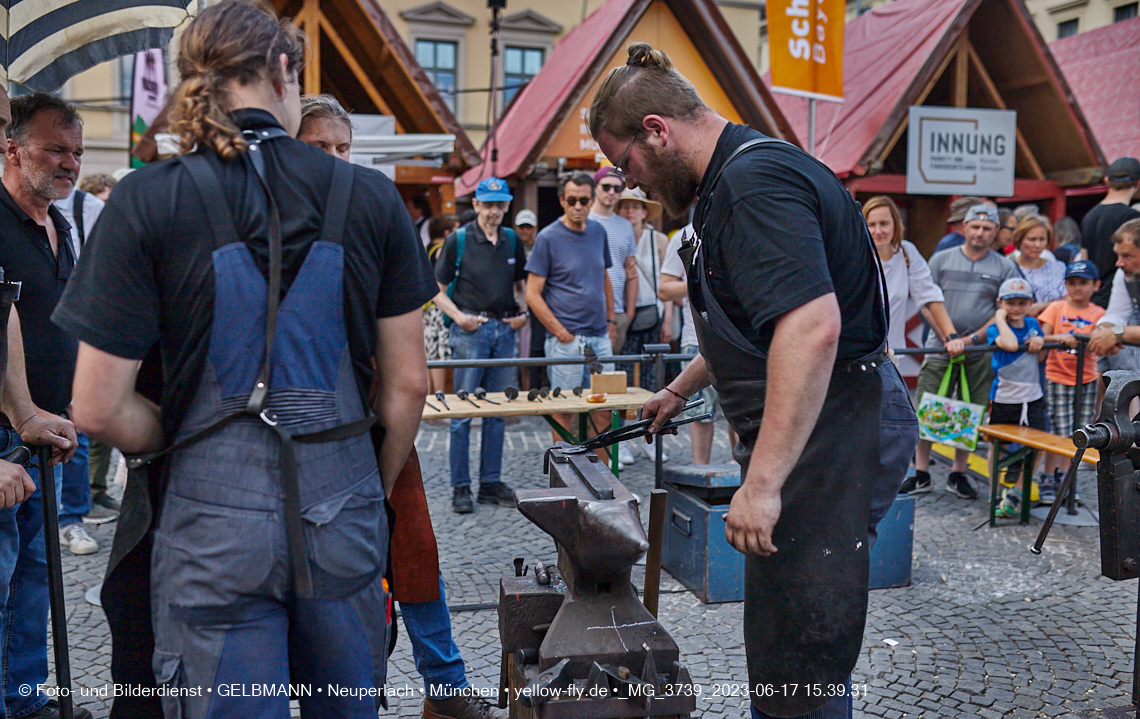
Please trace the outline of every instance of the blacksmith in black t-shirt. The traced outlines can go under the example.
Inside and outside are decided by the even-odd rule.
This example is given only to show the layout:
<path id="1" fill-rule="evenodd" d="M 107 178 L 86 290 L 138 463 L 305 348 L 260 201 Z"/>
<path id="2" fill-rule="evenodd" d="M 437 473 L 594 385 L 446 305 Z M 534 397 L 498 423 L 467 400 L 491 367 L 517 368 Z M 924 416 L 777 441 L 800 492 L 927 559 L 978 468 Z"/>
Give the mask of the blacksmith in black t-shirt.
<path id="1" fill-rule="evenodd" d="M 286 698 L 222 696 L 217 687 L 228 682 L 332 684 L 368 689 L 384 685 L 390 610 L 383 587 L 389 534 L 384 499 L 407 459 L 428 389 L 420 309 L 438 290 L 396 187 L 381 174 L 344 162 L 293 138 L 301 119 L 299 72 L 305 55 L 302 31 L 257 4 L 226 0 L 201 11 L 182 34 L 178 68 L 182 81 L 171 100 L 173 131 L 180 135 L 185 155 L 132 172 L 117 188 L 88 242 L 53 319 L 80 340 L 73 397 L 76 425 L 130 455 L 155 454 L 146 473 L 132 471 L 103 592 L 114 639 L 113 676 L 121 684 L 165 684 L 164 697 L 117 697 L 112 717 L 277 714 Z M 376 717 L 374 696 L 363 690 L 353 696 L 307 696 L 300 699 L 302 716 Z M 135 392 L 139 362 L 156 342 L 161 349 L 165 379 L 161 409 Z"/>
<path id="2" fill-rule="evenodd" d="M 917 440 L 917 425 L 903 383 L 884 353 L 886 326 L 878 265 L 858 207 L 835 175 L 800 149 L 730 123 L 707 107 L 665 55 L 643 43 L 632 43 L 627 64 L 610 72 L 598 88 L 590 113 L 591 133 L 633 187 L 639 185 L 677 216 L 695 202 L 694 235 L 682 250 L 701 353 L 680 376 L 645 404 L 645 414 L 657 416 L 654 429 L 679 412 L 686 399 L 711 382 L 717 387 L 726 417 L 742 439 L 733 452 L 742 465 L 743 485 L 734 495 L 726 521 L 726 539 L 746 557 L 745 637 L 754 717 L 802 715 L 823 708 L 823 717 L 847 717 L 849 699 L 836 697 L 858 658 L 866 610 L 868 550 L 875 523 L 893 499 Z M 808 683 L 833 687 L 827 697 L 803 691 Z M 795 686 L 799 692 L 770 692 L 772 687 Z"/>

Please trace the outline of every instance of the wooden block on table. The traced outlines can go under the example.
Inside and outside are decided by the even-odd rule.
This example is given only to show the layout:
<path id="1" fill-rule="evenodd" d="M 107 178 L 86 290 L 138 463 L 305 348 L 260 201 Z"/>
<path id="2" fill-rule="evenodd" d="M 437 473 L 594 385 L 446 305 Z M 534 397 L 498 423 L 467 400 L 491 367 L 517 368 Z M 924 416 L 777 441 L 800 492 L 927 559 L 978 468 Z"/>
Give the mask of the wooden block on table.
<path id="1" fill-rule="evenodd" d="M 625 394 L 627 389 L 626 381 L 627 377 L 625 371 L 616 371 L 614 372 L 606 372 L 591 375 L 591 394 Z"/>

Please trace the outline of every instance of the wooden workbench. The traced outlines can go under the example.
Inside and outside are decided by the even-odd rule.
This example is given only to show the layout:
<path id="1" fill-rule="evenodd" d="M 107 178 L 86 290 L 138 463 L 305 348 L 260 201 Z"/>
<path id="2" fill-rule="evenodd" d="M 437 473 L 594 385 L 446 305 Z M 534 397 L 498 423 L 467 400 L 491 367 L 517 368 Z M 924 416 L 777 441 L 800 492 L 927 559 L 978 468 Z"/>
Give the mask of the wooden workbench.
<path id="1" fill-rule="evenodd" d="M 453 419 L 519 416 L 542 416 L 562 438 L 571 443 L 579 443 L 595 435 L 587 421 L 590 412 L 599 410 L 611 412 L 611 428 L 618 428 L 622 413 L 634 414 L 654 393 L 639 387 L 630 387 L 625 394 L 607 394 L 605 402 L 595 403 L 587 402 L 585 395 L 578 397 L 569 392 L 569 397 L 549 398 L 530 402 L 522 392 L 515 400 L 508 402 L 503 392 L 487 393 L 486 398 L 499 403 L 498 405 L 476 399 L 473 395 L 468 395 L 477 407 L 453 394 L 445 395 L 446 406 L 433 396 L 428 396 L 423 412 L 422 419 Z M 553 414 L 578 414 L 578 433 L 575 437 L 552 418 Z M 616 477 L 619 467 L 617 452 L 611 452 L 611 467 Z M 439 412 L 431 407 L 439 407 Z"/>

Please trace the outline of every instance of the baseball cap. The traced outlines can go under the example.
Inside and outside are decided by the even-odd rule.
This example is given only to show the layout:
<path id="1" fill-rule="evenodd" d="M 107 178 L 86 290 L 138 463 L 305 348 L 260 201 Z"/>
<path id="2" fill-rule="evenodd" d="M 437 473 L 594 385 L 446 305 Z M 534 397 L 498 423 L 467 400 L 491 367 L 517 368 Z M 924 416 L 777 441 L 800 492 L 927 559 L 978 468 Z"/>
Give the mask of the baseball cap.
<path id="1" fill-rule="evenodd" d="M 966 214 L 964 220 L 965 222 L 976 221 L 985 221 L 1000 225 L 998 212 L 997 208 L 990 205 L 982 204 L 977 204 L 970 208 Z"/>
<path id="2" fill-rule="evenodd" d="M 1018 277 L 1014 277 L 1004 281 L 1000 287 L 998 295 L 999 299 L 1004 300 L 1019 298 L 1034 299 L 1033 289 L 1025 279 Z"/>
<path id="3" fill-rule="evenodd" d="M 1116 160 L 1109 166 L 1107 175 L 1108 181 L 1121 182 L 1133 182 L 1140 181 L 1140 161 L 1131 157 L 1123 157 Z"/>
<path id="4" fill-rule="evenodd" d="M 613 166 L 603 166 L 596 171 L 594 177 L 595 182 L 600 182 L 604 178 L 612 175 L 617 176 L 614 170 Z"/>
<path id="5" fill-rule="evenodd" d="M 512 201 L 513 197 L 505 181 L 496 177 L 490 177 L 481 181 L 478 185 L 475 192 L 475 199 L 482 202 Z"/>
<path id="6" fill-rule="evenodd" d="M 537 218 L 536 213 L 528 209 L 524 209 L 517 213 L 514 220 L 515 227 L 524 225 L 537 226 Z"/>
<path id="7" fill-rule="evenodd" d="M 947 223 L 954 224 L 963 221 L 968 210 L 972 207 L 981 203 L 981 198 L 970 196 L 966 196 L 954 201 L 950 207 L 950 213 L 947 219 Z"/>
<path id="8" fill-rule="evenodd" d="M 1067 268 L 1065 274 L 1065 279 L 1072 277 L 1078 277 L 1093 280 L 1099 279 L 1099 271 L 1093 262 L 1085 260 L 1081 260 L 1071 263 Z"/>

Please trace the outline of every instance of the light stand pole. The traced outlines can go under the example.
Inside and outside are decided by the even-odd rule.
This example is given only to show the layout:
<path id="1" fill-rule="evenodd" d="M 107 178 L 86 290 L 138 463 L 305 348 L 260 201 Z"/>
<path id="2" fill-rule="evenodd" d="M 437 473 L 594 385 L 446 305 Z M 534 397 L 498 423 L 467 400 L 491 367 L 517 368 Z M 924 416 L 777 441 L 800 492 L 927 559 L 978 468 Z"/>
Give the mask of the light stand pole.
<path id="1" fill-rule="evenodd" d="M 492 176 L 498 177 L 497 168 L 498 150 L 496 137 L 498 121 L 498 86 L 497 79 L 498 39 L 500 28 L 500 15 L 506 4 L 506 0 L 488 0 L 488 7 L 492 10 L 491 31 L 491 80 L 490 84 L 491 92 L 490 98 L 492 119 L 488 144 L 490 150 L 491 168 Z"/>

